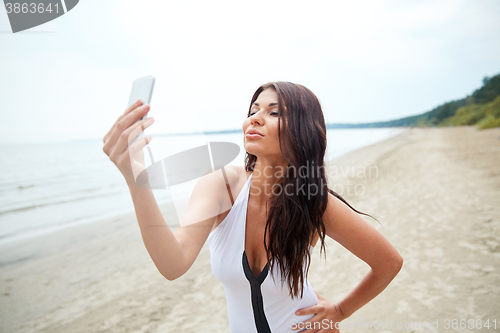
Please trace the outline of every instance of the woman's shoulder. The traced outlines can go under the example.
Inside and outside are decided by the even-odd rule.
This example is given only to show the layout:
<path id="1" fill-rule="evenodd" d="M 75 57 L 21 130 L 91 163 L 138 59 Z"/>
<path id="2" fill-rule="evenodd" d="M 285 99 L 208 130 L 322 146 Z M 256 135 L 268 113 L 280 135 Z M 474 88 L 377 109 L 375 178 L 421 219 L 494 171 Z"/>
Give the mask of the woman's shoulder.
<path id="1" fill-rule="evenodd" d="M 225 166 L 223 172 L 225 173 L 224 186 L 224 194 L 220 196 L 220 212 L 214 225 L 212 230 L 226 217 L 232 207 L 238 196 L 253 171 L 246 172 L 245 166 L 235 165 L 229 165 Z M 228 193 L 228 189 L 226 184 L 228 184 L 232 198 L 231 202 Z"/>
<path id="2" fill-rule="evenodd" d="M 252 171 L 246 171 L 245 166 L 237 165 L 226 166 L 227 170 L 226 172 L 228 183 L 230 188 L 233 201 L 236 201 L 236 199 L 243 188 L 248 179 L 252 173 Z"/>
<path id="3" fill-rule="evenodd" d="M 227 181 L 232 191 L 238 192 L 243 186 L 251 175 L 252 171 L 246 171 L 245 166 L 239 165 L 229 165 L 224 167 L 224 171 L 227 177 Z M 235 193 L 236 197 L 238 193 Z"/>
<path id="4" fill-rule="evenodd" d="M 204 190 L 209 189 L 213 194 L 218 193 L 218 194 L 227 192 L 227 184 L 229 184 L 230 188 L 233 192 L 244 185 L 246 181 L 252 172 L 248 172 L 245 170 L 245 166 L 235 165 L 227 165 L 220 169 L 210 173 L 202 177 L 198 181 L 198 188 Z"/>

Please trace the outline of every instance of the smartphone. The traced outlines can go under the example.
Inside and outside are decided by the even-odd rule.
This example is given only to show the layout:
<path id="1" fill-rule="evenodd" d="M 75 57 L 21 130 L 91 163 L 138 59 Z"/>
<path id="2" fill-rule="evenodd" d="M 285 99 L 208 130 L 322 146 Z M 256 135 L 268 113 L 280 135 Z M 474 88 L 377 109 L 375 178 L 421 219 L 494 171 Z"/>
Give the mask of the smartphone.
<path id="1" fill-rule="evenodd" d="M 131 106 L 134 103 L 140 98 L 143 103 L 142 105 L 146 104 L 150 104 L 154 87 L 155 81 L 155 77 L 151 75 L 135 79 L 132 86 L 132 89 L 127 107 Z M 143 118 L 147 118 L 147 114 Z"/>
<path id="2" fill-rule="evenodd" d="M 139 99 L 142 101 L 142 105 L 146 104 L 150 104 L 154 87 L 155 81 L 155 77 L 150 75 L 144 77 L 138 78 L 134 80 L 132 85 L 132 89 L 127 107 L 131 106 L 134 103 Z M 139 139 L 144 137 L 144 133 L 142 131 L 137 138 L 129 143 L 131 144 L 135 142 Z M 148 117 L 147 113 L 145 116 L 138 120 L 138 121 Z"/>

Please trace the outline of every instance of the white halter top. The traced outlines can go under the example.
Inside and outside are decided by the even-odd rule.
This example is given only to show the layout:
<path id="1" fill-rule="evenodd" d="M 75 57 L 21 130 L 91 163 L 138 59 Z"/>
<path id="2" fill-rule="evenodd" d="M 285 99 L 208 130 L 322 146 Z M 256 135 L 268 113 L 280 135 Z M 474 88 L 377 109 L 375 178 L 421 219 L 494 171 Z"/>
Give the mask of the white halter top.
<path id="1" fill-rule="evenodd" d="M 298 332 L 291 330 L 292 325 L 299 323 L 312 317 L 314 315 L 296 316 L 295 311 L 318 303 L 318 299 L 312 287 L 306 279 L 302 298 L 291 298 L 287 284 L 281 285 L 282 281 L 277 266 L 274 273 L 274 282 L 267 264 L 257 278 L 251 271 L 244 249 L 247 207 L 250 190 L 250 182 L 253 172 L 249 177 L 225 219 L 208 236 L 211 268 L 214 275 L 223 285 L 226 297 L 230 327 L 232 333 L 242 333 L 255 332 L 259 333 L 278 332 Z"/>

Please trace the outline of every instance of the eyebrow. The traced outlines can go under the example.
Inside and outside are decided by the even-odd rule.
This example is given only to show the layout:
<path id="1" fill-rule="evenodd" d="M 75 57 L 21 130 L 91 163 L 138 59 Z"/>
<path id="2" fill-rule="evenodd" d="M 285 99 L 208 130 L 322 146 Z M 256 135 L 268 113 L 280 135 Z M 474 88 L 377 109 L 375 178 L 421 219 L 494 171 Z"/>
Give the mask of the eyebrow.
<path id="1" fill-rule="evenodd" d="M 275 106 L 279 104 L 277 103 L 271 103 L 270 102 L 269 107 L 271 106 Z M 255 102 L 251 105 L 254 105 L 259 106 L 259 104 Z"/>

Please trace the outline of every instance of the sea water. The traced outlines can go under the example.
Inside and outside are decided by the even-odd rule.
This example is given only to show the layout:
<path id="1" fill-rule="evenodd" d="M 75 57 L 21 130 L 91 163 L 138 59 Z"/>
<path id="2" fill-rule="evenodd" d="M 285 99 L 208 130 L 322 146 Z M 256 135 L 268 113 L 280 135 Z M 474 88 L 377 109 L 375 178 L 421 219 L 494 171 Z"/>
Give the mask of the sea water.
<path id="1" fill-rule="evenodd" d="M 42 235 L 57 229 L 132 212 L 134 208 L 130 193 L 122 175 L 104 152 L 102 138 L 70 141 L 42 143 L 24 143 L 0 145 L 0 234 L 0 243 L 14 241 L 18 239 Z M 239 133 L 194 135 L 155 136 L 148 146 L 150 150 L 145 152 L 146 165 L 159 161 L 173 154 L 211 142 L 221 141 L 234 143 L 240 146 L 240 153 L 229 165 L 243 165 L 245 154 L 243 143 L 243 132 Z M 404 128 L 377 128 L 373 129 L 328 129 L 327 134 L 327 149 L 325 161 L 364 146 L 370 145 L 400 133 Z M 153 189 L 158 204 L 181 198 L 188 199 L 196 180 L 168 189 Z M 151 162 L 149 151 L 153 158 Z M 182 210 L 181 206 L 175 208 Z"/>

